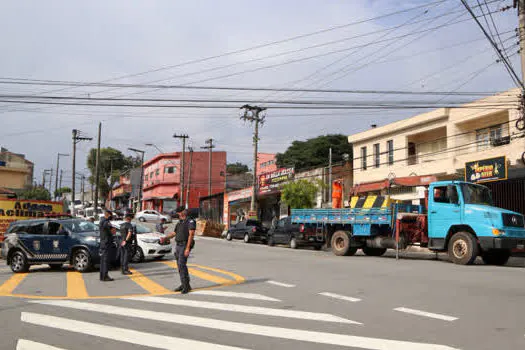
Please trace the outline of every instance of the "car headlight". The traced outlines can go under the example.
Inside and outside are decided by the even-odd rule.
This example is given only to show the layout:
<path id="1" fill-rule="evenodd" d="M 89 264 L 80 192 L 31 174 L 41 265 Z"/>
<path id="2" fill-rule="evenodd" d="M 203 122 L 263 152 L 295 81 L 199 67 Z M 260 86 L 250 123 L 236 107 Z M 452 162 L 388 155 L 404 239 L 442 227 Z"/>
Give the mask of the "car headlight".
<path id="1" fill-rule="evenodd" d="M 96 236 L 89 236 L 84 238 L 88 242 L 93 242 L 100 243 L 100 237 Z"/>
<path id="2" fill-rule="evenodd" d="M 158 243 L 159 241 L 158 239 L 152 238 L 140 238 L 138 239 L 145 243 Z"/>

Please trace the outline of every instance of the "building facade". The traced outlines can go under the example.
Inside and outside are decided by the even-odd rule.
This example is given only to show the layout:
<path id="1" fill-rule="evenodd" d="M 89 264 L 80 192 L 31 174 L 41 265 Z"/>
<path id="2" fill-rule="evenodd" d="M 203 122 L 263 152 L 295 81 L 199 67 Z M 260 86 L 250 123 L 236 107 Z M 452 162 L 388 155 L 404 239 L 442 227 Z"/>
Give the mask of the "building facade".
<path id="1" fill-rule="evenodd" d="M 11 152 L 4 148 L 0 148 L 0 187 L 12 190 L 21 190 L 33 186 L 33 179 L 34 167 L 33 163 L 27 160 L 23 154 L 18 154 Z"/>

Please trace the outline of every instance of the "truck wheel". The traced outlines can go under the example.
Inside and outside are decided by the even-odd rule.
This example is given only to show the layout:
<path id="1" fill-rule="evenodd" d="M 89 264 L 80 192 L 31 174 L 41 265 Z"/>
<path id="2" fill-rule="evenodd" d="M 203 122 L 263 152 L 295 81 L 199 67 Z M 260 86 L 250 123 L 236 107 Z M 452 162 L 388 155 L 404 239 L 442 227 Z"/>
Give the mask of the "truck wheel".
<path id="1" fill-rule="evenodd" d="M 337 231 L 333 234 L 331 243 L 333 254 L 340 256 L 351 256 L 355 254 L 358 248 L 350 246 L 351 238 L 347 232 L 343 231 Z"/>
<path id="2" fill-rule="evenodd" d="M 458 232 L 453 235 L 449 242 L 448 247 L 448 255 L 452 262 L 456 264 L 465 265 L 469 265 L 473 263 L 478 255 L 479 251 L 478 245 L 476 240 L 473 235 L 467 232 Z"/>
<path id="3" fill-rule="evenodd" d="M 485 264 L 490 265 L 500 265 L 498 266 L 504 265 L 507 263 L 511 255 L 509 250 L 498 250 L 492 249 L 482 253 L 482 258 L 485 263 Z"/>
<path id="4" fill-rule="evenodd" d="M 387 250 L 387 248 L 377 248 L 363 247 L 362 249 L 364 254 L 368 256 L 382 256 Z"/>

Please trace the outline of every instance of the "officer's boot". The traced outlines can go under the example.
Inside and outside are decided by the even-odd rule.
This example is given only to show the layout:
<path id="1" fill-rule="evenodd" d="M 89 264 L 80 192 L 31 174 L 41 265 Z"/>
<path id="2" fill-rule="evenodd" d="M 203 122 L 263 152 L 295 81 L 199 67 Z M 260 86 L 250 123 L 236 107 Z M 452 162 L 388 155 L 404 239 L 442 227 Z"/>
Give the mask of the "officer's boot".
<path id="1" fill-rule="evenodd" d="M 191 288 L 189 284 L 189 279 L 185 278 L 182 282 L 182 287 L 181 294 L 186 294 L 190 292 L 191 290 Z"/>
<path id="2" fill-rule="evenodd" d="M 183 285 L 182 284 L 173 291 L 177 292 L 181 292 L 183 289 Z"/>

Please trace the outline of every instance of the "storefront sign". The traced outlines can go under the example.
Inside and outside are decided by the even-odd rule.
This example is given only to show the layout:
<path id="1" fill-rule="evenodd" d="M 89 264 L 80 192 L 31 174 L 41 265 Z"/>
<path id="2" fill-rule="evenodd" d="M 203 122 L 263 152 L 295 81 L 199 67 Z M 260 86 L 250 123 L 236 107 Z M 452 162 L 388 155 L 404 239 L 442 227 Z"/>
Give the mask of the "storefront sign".
<path id="1" fill-rule="evenodd" d="M 506 157 L 498 157 L 494 158 L 481 160 L 466 163 L 465 168 L 465 181 L 476 183 L 496 181 L 503 180 L 507 179 L 507 166 Z"/>
<path id="2" fill-rule="evenodd" d="M 249 198 L 251 197 L 253 192 L 253 188 L 251 187 L 243 189 L 235 191 L 229 192 L 228 191 L 227 197 L 229 202 L 232 202 L 241 199 Z"/>
<path id="3" fill-rule="evenodd" d="M 3 235 L 12 221 L 23 220 L 42 217 L 46 216 L 48 214 L 58 214 L 63 213 L 63 205 L 59 202 L 28 200 L 0 200 L 0 234 Z"/>
<path id="4" fill-rule="evenodd" d="M 294 176 L 294 168 L 284 168 L 276 171 L 260 175 L 259 178 L 259 192 L 260 194 L 276 192 L 280 189 L 283 184 L 291 180 L 293 180 Z"/>

